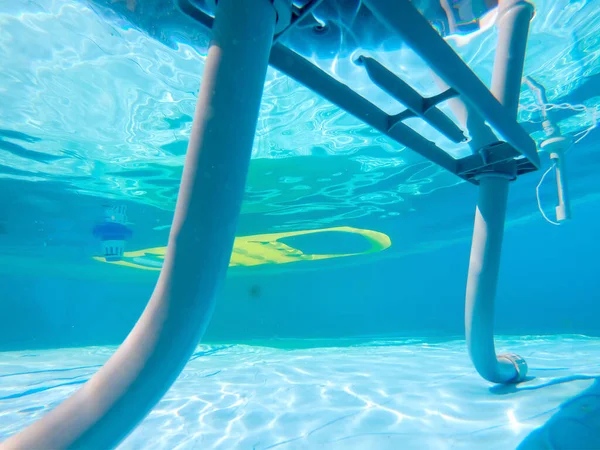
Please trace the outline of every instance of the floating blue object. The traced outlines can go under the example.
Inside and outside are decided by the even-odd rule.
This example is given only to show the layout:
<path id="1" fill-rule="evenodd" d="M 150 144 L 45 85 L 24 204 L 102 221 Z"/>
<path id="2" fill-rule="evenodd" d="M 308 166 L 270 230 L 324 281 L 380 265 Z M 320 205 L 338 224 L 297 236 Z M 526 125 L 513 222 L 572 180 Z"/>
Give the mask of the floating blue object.
<path id="1" fill-rule="evenodd" d="M 94 236 L 104 241 L 107 240 L 126 240 L 132 236 L 132 230 L 123 224 L 110 222 L 105 222 L 96 226 L 93 231 Z"/>
<path id="2" fill-rule="evenodd" d="M 102 241 L 104 257 L 107 262 L 120 261 L 123 256 L 126 241 L 131 237 L 133 233 L 131 229 L 126 225 L 127 219 L 125 205 L 118 207 L 108 207 L 105 211 L 105 217 L 104 222 L 94 227 L 93 232 L 94 237 L 98 238 Z"/>

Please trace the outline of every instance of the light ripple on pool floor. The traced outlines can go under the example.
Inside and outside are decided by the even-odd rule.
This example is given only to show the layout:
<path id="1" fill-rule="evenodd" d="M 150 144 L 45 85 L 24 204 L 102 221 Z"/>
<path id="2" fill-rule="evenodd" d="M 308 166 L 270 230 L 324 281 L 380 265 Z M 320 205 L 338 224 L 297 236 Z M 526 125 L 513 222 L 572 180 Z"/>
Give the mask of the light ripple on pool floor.
<path id="1" fill-rule="evenodd" d="M 463 340 L 428 344 L 416 341 L 383 341 L 349 347 L 288 350 L 243 345 L 212 347 L 202 345 L 173 387 L 141 425 L 121 444 L 120 449 L 313 449 L 504 449 L 515 448 L 536 429 L 544 425 L 569 400 L 587 391 L 580 413 L 600 408 L 597 379 L 600 375 L 600 339 L 577 336 L 501 339 L 497 347 L 519 353 L 527 359 L 533 379 L 516 386 L 495 386 L 480 379 L 469 362 Z M 6 438 L 41 416 L 81 386 L 114 351 L 114 347 L 83 348 L 0 353 L 0 438 Z M 600 423 L 590 424 L 585 417 L 578 422 L 588 434 L 586 448 L 599 448 Z"/>

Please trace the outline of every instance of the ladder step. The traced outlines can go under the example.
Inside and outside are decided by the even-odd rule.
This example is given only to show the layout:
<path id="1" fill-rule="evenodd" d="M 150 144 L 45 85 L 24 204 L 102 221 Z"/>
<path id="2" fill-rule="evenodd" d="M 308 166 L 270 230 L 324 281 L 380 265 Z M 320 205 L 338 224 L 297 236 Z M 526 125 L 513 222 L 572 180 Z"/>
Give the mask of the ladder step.
<path id="1" fill-rule="evenodd" d="M 271 66 L 289 76 L 355 117 L 412 150 L 455 174 L 457 160 L 442 149 L 409 127 L 400 122 L 394 121 L 392 117 L 344 84 L 336 80 L 318 67 L 281 44 L 277 43 L 272 46 L 270 61 Z"/>
<path id="2" fill-rule="evenodd" d="M 322 0 L 310 0 L 302 8 L 293 8 L 293 16 L 289 25 L 276 36 L 271 50 L 270 65 L 383 134 L 465 180 L 478 185 L 476 174 L 490 169 L 509 160 L 517 160 L 517 174 L 527 173 L 539 169 L 540 162 L 535 142 L 490 91 L 408 0 L 367 0 L 363 2 L 379 20 L 397 33 L 451 88 L 437 95 L 427 99 L 373 58 L 365 56 L 358 57 L 373 83 L 405 106 L 407 110 L 391 116 L 308 60 L 281 43 L 280 37 L 304 18 L 310 15 Z M 506 141 L 498 143 L 482 152 L 460 159 L 456 159 L 432 142 L 402 122 L 411 117 L 420 117 L 453 142 L 463 142 L 465 138 L 464 132 L 436 106 L 440 103 L 457 96 L 474 107 L 477 111 Z M 178 0 L 179 7 L 186 14 L 207 27 L 212 28 L 213 17 L 203 11 L 191 0 Z"/>
<path id="3" fill-rule="evenodd" d="M 369 77 L 375 84 L 399 102 L 406 106 L 412 114 L 405 114 L 401 113 L 395 117 L 399 120 L 403 120 L 409 117 L 420 117 L 453 142 L 458 143 L 466 141 L 466 137 L 461 129 L 433 103 L 421 96 L 418 92 L 372 57 L 360 56 L 356 62 L 364 66 Z"/>
<path id="4" fill-rule="evenodd" d="M 364 3 L 380 21 L 394 31 L 451 87 L 460 93 L 463 100 L 469 102 L 494 129 L 511 145 L 530 160 L 535 167 L 540 168 L 540 160 L 535 142 L 531 138 L 520 126 L 505 107 L 494 97 L 490 91 L 414 6 L 409 0 L 397 0 L 393 2 L 386 0 L 364 0 Z"/>

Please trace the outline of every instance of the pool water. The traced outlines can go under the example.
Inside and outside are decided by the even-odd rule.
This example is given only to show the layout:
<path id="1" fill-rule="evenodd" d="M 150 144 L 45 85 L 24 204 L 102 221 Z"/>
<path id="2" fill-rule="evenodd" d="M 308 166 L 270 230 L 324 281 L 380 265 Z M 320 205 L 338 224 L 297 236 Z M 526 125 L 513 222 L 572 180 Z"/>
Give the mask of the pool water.
<path id="1" fill-rule="evenodd" d="M 529 380 L 517 386 L 495 386 L 482 380 L 471 366 L 463 340 L 378 340 L 352 344 L 329 342 L 327 347 L 292 349 L 280 342 L 274 347 L 244 345 L 200 346 L 173 387 L 137 429 L 121 444 L 120 449 L 307 449 L 491 449 L 565 449 L 600 448 L 600 339 L 564 334 L 560 336 L 500 337 L 497 347 L 519 353 L 526 358 L 531 367 Z M 38 351 L 7 352 L 0 354 L 0 436 L 7 437 L 42 415 L 80 387 L 112 354 L 116 347 L 87 347 Z"/>
<path id="2" fill-rule="evenodd" d="M 529 364 L 529 378 L 519 385 L 499 386 L 484 381 L 474 370 L 464 341 L 464 299 L 477 188 L 379 133 L 273 68 L 268 70 L 238 229 L 237 259 L 228 272 L 204 339 L 172 388 L 118 449 L 498 449 L 543 450 L 600 449 L 600 293 L 598 279 L 600 204 L 600 2 L 596 0 L 533 0 L 537 12 L 531 23 L 524 73 L 545 87 L 548 103 L 540 105 L 523 85 L 517 119 L 539 146 L 544 137 L 541 110 L 551 111 L 563 134 L 576 142 L 566 156 L 573 218 L 559 227 L 547 222 L 555 218 L 556 186 L 549 155 L 540 151 L 542 169 L 511 184 L 496 307 L 497 350 L 521 354 Z M 187 24 L 160 0 L 0 0 L 0 243 L 0 442 L 23 429 L 74 393 L 105 363 L 135 324 L 152 293 L 167 244 L 209 40 L 201 26 Z M 302 55 L 391 114 L 403 108 L 380 89 L 366 86 L 367 74 L 348 57 L 360 44 L 427 98 L 440 92 L 423 61 L 381 30 L 364 28 L 353 19 L 353 1 L 339 1 L 340 11 L 323 12 L 334 33 L 323 47 L 290 33 L 284 39 Z M 127 212 L 126 225 L 133 233 L 124 245 L 129 266 L 103 263 L 103 247 L 93 233 L 108 208 Z M 447 41 L 489 86 L 498 35 L 493 28 Z M 414 117 L 405 123 L 457 158 L 471 153 L 467 143 L 453 143 Z M 355 230 L 341 238 L 330 230 Z M 358 25 L 356 36 L 343 20 Z M 230 125 L 235 133 L 235 110 Z"/>

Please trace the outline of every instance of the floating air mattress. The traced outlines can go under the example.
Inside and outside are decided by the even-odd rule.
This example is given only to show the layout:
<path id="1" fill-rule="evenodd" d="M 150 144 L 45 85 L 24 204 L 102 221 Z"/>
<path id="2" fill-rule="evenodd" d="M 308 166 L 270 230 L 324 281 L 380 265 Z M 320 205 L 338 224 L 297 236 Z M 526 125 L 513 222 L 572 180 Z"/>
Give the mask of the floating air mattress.
<path id="1" fill-rule="evenodd" d="M 370 230 L 347 227 L 336 227 L 332 228 L 265 234 L 236 237 L 230 261 L 230 267 L 243 266 L 256 266 L 270 264 L 284 264 L 305 261 L 312 261 L 369 254 L 383 251 L 391 246 L 391 240 L 386 234 Z M 124 252 L 121 260 L 115 261 L 108 261 L 102 256 L 92 257 L 97 261 L 105 263 L 144 270 L 157 271 L 161 269 L 167 248 L 163 246 L 134 251 Z"/>

